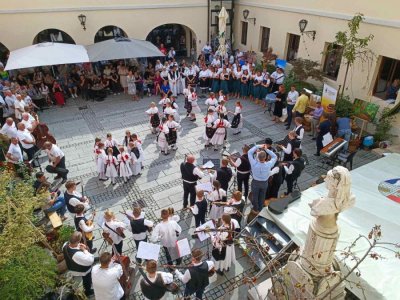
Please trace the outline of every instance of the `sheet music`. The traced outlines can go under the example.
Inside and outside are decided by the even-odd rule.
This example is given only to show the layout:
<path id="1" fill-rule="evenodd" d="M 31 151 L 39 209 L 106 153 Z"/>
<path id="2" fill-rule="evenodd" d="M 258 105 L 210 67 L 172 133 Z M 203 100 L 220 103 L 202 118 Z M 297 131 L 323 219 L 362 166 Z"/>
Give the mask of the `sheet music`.
<path id="1" fill-rule="evenodd" d="M 210 169 L 214 168 L 214 163 L 210 160 L 204 164 L 203 167 L 203 168 Z"/>
<path id="2" fill-rule="evenodd" d="M 137 257 L 143 259 L 152 260 L 156 260 L 156 262 L 159 258 L 160 246 L 161 245 L 144 242 L 143 241 L 139 243 L 139 248 L 137 253 Z"/>
<path id="3" fill-rule="evenodd" d="M 206 232 L 208 233 L 201 231 L 203 232 L 197 232 L 198 237 L 201 242 L 209 238 L 215 234 L 215 232 Z M 196 228 L 196 231 L 200 230 L 211 229 L 215 229 L 214 223 L 210 220 L 200 226 Z"/>
<path id="4" fill-rule="evenodd" d="M 178 248 L 179 257 L 183 257 L 191 254 L 191 249 L 187 238 L 180 240 L 176 242 L 177 250 Z"/>
<path id="5" fill-rule="evenodd" d="M 325 134 L 323 137 L 323 142 L 322 140 L 323 147 L 324 147 L 333 141 L 333 138 L 331 134 L 329 133 Z"/>
<path id="6" fill-rule="evenodd" d="M 212 192 L 213 190 L 213 186 L 212 188 L 211 182 L 208 182 L 204 183 L 200 183 L 196 185 L 196 189 L 199 190 L 207 191 L 208 192 Z"/>
<path id="7" fill-rule="evenodd" d="M 100 217 L 98 217 L 96 222 L 97 224 L 100 228 L 103 227 L 104 223 L 105 223 L 104 216 L 102 213 L 101 215 L 98 216 Z"/>

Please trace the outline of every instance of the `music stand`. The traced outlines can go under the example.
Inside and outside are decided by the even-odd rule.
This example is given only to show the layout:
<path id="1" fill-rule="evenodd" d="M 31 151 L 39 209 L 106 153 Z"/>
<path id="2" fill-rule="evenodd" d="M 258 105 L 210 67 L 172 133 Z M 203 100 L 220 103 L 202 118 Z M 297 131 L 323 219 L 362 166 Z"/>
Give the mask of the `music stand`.
<path id="1" fill-rule="evenodd" d="M 202 165 L 206 164 L 209 160 L 210 161 L 214 164 L 214 168 L 212 169 L 216 169 L 220 167 L 220 159 L 207 158 L 203 158 Z"/>

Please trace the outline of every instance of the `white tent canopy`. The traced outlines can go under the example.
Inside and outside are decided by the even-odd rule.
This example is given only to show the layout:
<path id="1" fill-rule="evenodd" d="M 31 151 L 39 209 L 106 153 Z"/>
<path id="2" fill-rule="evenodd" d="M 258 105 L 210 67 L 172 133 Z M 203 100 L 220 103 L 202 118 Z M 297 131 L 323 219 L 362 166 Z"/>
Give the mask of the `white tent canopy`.
<path id="1" fill-rule="evenodd" d="M 91 62 L 95 62 L 99 61 L 108 60 L 124 59 L 146 57 L 159 57 L 164 55 L 157 47 L 150 42 L 146 41 L 128 38 L 115 38 L 117 39 L 112 39 L 86 46 L 89 56 Z"/>
<path id="2" fill-rule="evenodd" d="M 400 204 L 382 194 L 379 189 L 394 193 L 398 197 L 400 189 L 400 154 L 391 154 L 386 157 L 365 165 L 352 171 L 352 191 L 356 197 L 356 202 L 354 207 L 345 211 L 339 215 L 340 236 L 336 250 L 342 250 L 356 240 L 359 235 L 367 236 L 374 225 L 381 225 L 382 235 L 382 242 L 400 243 Z M 399 299 L 400 291 L 400 260 L 394 257 L 394 253 L 384 249 L 379 248 L 374 251 L 382 255 L 386 259 L 378 260 L 368 258 L 359 265 L 361 276 L 357 277 L 355 273 L 350 274 L 349 279 L 354 282 L 360 282 L 364 290 L 366 299 Z M 260 213 L 273 221 L 292 238 L 297 245 L 304 246 L 309 225 L 311 219 L 309 203 L 327 193 L 324 183 L 308 189 L 302 193 L 301 199 L 291 204 L 283 214 L 275 215 L 265 209 Z M 360 258 L 368 248 L 368 243 L 364 241 L 359 243 L 351 250 Z M 353 284 L 346 287 L 361 299 L 364 299 L 363 292 Z M 341 264 L 342 270 L 345 274 L 347 269 L 344 265 L 351 268 L 355 262 L 348 259 Z M 391 187 L 383 182 L 391 179 L 398 182 Z M 344 258 L 337 254 L 338 259 Z"/>
<path id="3" fill-rule="evenodd" d="M 11 52 L 6 65 L 5 70 L 21 69 L 26 68 L 42 66 L 78 63 L 89 62 L 89 57 L 85 47 L 80 45 L 60 43 L 47 42 L 37 44 L 16 50 L 12 51 Z"/>

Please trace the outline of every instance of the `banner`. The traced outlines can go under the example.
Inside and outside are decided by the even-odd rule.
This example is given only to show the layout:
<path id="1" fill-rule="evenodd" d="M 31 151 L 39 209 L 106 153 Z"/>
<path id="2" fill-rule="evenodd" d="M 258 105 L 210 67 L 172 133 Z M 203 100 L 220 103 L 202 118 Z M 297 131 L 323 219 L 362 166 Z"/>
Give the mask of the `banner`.
<path id="1" fill-rule="evenodd" d="M 327 111 L 329 105 L 335 105 L 338 91 L 334 88 L 324 83 L 322 97 L 322 101 L 321 103 L 325 111 Z"/>

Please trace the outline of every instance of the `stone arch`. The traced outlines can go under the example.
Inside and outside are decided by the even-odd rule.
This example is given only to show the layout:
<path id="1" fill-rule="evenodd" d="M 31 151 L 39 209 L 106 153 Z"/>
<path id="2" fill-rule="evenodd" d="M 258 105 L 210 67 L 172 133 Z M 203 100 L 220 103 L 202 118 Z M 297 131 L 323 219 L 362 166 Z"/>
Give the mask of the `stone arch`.
<path id="1" fill-rule="evenodd" d="M 104 26 L 97 31 L 95 35 L 94 42 L 95 43 L 103 41 L 117 37 L 128 37 L 125 31 L 121 28 L 117 26 L 111 25 L 106 25 L 108 26 Z"/>
<path id="2" fill-rule="evenodd" d="M 52 28 L 48 28 L 50 29 L 45 29 L 39 32 L 35 37 L 32 44 L 36 44 L 44 42 L 54 42 L 72 44 L 76 44 L 74 40 L 70 35 L 63 31 L 58 29 Z"/>

